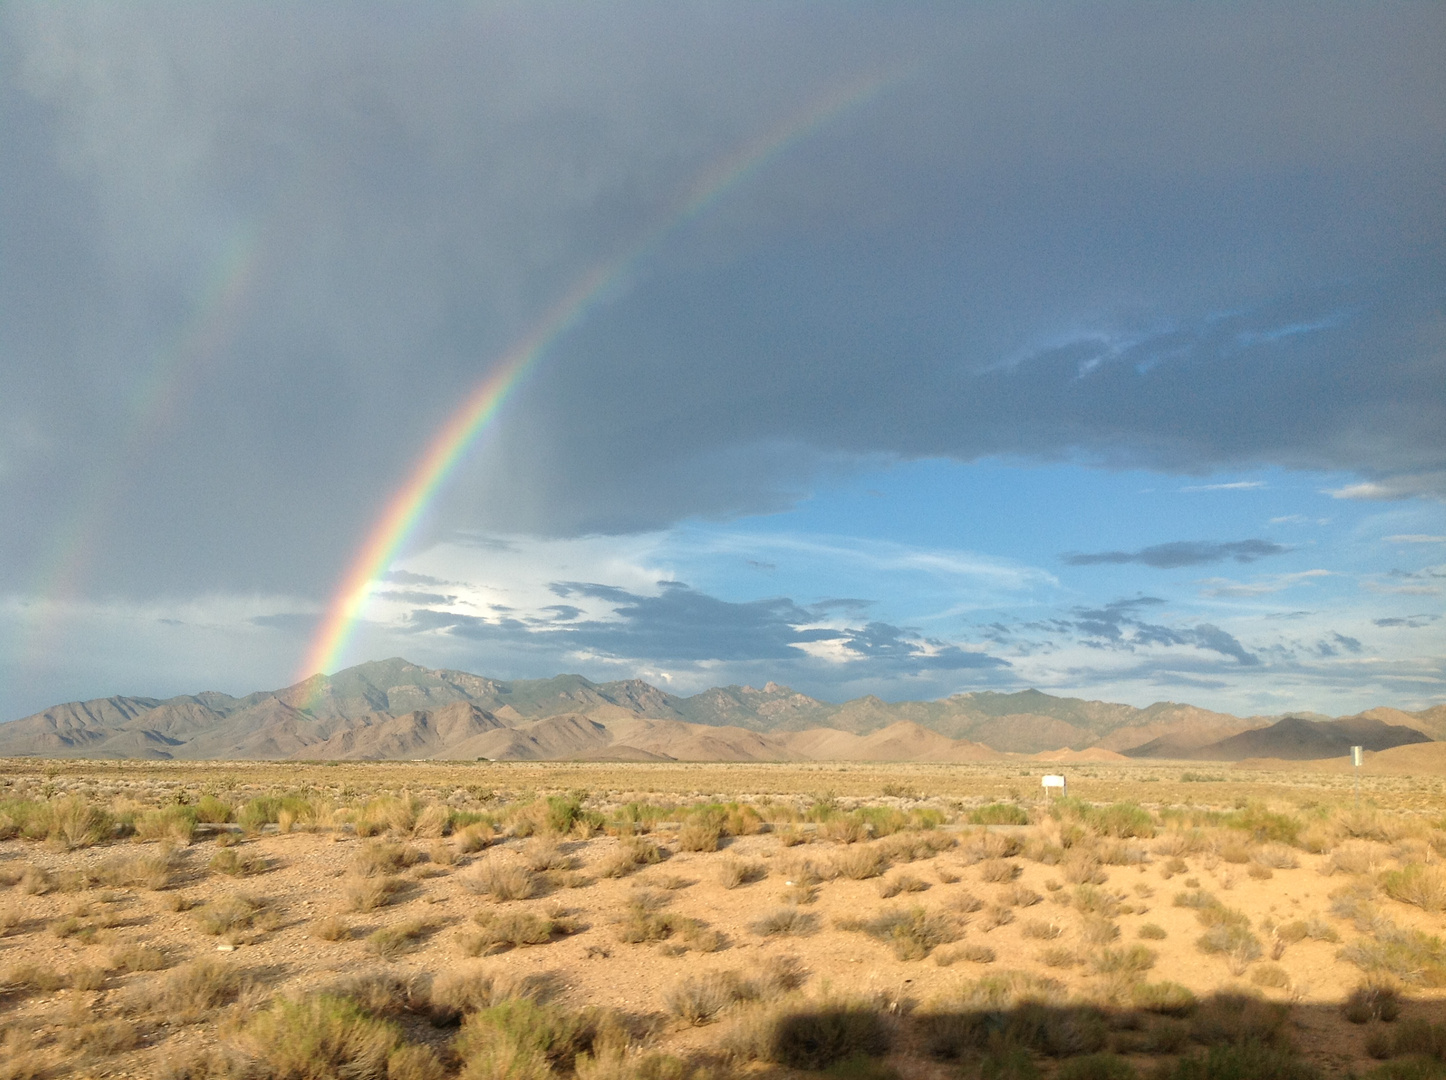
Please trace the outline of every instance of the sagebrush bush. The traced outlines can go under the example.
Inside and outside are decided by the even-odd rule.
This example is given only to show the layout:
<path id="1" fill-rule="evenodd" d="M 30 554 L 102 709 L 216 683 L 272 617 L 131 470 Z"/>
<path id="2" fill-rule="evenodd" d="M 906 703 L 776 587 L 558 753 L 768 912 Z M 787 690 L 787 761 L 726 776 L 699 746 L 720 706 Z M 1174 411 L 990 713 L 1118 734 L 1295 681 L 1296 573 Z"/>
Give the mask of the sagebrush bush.
<path id="1" fill-rule="evenodd" d="M 423 938 L 433 929 L 433 924 L 427 919 L 411 919 L 404 922 L 381 928 L 367 936 L 367 945 L 372 951 L 384 959 L 394 959 Z"/>
<path id="2" fill-rule="evenodd" d="M 580 928 L 580 923 L 559 907 L 544 912 L 517 910 L 502 912 L 484 910 L 472 916 L 476 927 L 465 929 L 458 936 L 463 953 L 470 956 L 485 955 L 520 947 L 545 944 L 577 932 Z"/>
<path id="3" fill-rule="evenodd" d="M 666 855 L 665 851 L 656 844 L 642 837 L 629 837 L 621 840 L 616 851 L 598 866 L 597 871 L 604 878 L 620 878 L 633 873 L 645 866 L 660 863 Z"/>
<path id="4" fill-rule="evenodd" d="M 380 877 L 367 877 L 353 875 L 344 880 L 341 891 L 341 900 L 346 911 L 366 913 L 388 905 L 403 891 L 404 885 L 400 879 L 388 876 Z"/>
<path id="5" fill-rule="evenodd" d="M 726 889 L 732 889 L 761 880 L 767 876 L 767 869 L 762 862 L 755 860 L 745 860 L 733 858 L 725 858 L 718 867 L 718 881 Z"/>
<path id="6" fill-rule="evenodd" d="M 759 1006 L 733 1033 L 729 1045 L 735 1055 L 746 1060 L 759 1060 L 794 1069 L 821 1070 L 837 1063 L 862 1056 L 880 1056 L 888 1051 L 892 1040 L 891 1026 L 873 1002 L 848 999 L 803 1000 L 789 999 L 774 1005 Z"/>
<path id="7" fill-rule="evenodd" d="M 1446 872 L 1441 866 L 1412 863 L 1395 870 L 1388 870 L 1380 876 L 1380 886 L 1387 895 L 1399 901 L 1417 906 L 1430 913 L 1436 913 L 1446 909 Z"/>
<path id="8" fill-rule="evenodd" d="M 838 925 L 842 929 L 859 931 L 891 945 L 897 957 L 902 960 L 921 960 L 939 945 L 958 940 L 963 933 L 957 919 L 945 913 L 932 913 L 919 906 L 885 911 L 872 919 L 854 920 L 841 920 Z"/>
<path id="9" fill-rule="evenodd" d="M 316 994 L 297 1000 L 278 998 L 265 1010 L 252 1014 L 242 1027 L 236 1039 L 243 1049 L 265 1064 L 276 1080 L 309 1080 L 327 1077 L 385 1078 L 388 1058 L 403 1042 L 400 1028 L 394 1023 L 372 1017 L 349 999 L 328 994 Z"/>
<path id="10" fill-rule="evenodd" d="M 750 924 L 750 928 L 754 933 L 762 936 L 785 935 L 808 935 L 816 932 L 819 926 L 819 917 L 813 913 L 802 911 L 796 906 L 789 905 L 776 909 Z"/>
<path id="11" fill-rule="evenodd" d="M 834 870 L 838 876 L 854 880 L 863 880 L 879 876 L 889 868 L 889 861 L 885 854 L 879 847 L 869 844 L 859 844 L 850 847 L 836 855 L 833 862 Z"/>

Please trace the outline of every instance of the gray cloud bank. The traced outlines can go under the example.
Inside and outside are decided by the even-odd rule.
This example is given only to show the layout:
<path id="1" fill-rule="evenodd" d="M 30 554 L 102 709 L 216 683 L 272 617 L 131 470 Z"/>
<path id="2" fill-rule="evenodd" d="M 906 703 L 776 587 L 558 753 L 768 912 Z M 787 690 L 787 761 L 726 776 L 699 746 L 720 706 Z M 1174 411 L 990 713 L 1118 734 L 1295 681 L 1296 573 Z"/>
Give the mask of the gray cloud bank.
<path id="1" fill-rule="evenodd" d="M 1197 542 L 1183 541 L 1151 546 L 1134 552 L 1114 551 L 1094 553 L 1069 553 L 1061 556 L 1062 561 L 1073 566 L 1134 563 L 1161 569 L 1167 569 L 1215 563 L 1231 559 L 1239 563 L 1250 563 L 1267 556 L 1284 553 L 1290 549 L 1274 542 L 1258 539 L 1230 542 Z"/>
<path id="2" fill-rule="evenodd" d="M 690 515 L 726 516 L 786 505 L 830 469 L 914 456 L 1071 460 L 1195 473 L 1256 464 L 1348 472 L 1386 492 L 1441 494 L 1446 454 L 1442 177 L 1446 177 L 1446 9 L 1438 5 L 961 7 L 446 5 L 398 7 L 12 3 L 0 11 L 0 449 L 0 589 L 41 590 L 59 550 L 92 593 L 143 595 L 223 589 L 325 594 L 426 441 L 501 353 L 588 269 L 654 230 L 698 179 L 814 100 L 874 74 L 885 89 L 785 147 L 664 241 L 549 351 L 458 475 L 431 527 L 561 535 L 660 527 Z M 863 628 L 857 649 L 914 648 Z"/>

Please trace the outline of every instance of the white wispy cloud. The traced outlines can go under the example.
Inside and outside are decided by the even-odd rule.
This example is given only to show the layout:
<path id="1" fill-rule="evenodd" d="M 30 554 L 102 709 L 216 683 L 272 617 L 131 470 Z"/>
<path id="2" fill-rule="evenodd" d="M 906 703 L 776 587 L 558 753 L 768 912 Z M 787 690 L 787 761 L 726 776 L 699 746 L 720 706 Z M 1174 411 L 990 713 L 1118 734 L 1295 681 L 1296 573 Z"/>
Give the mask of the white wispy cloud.
<path id="1" fill-rule="evenodd" d="M 1255 481 L 1239 481 L 1200 485 L 1183 486 L 1179 491 L 1186 492 L 1220 491 L 1233 490 L 1252 490 L 1263 489 L 1268 485 L 1263 481 L 1253 480 Z"/>
<path id="2" fill-rule="evenodd" d="M 1250 582 L 1240 582 L 1230 579 L 1217 577 L 1202 579 L 1197 583 L 1203 587 L 1202 595 L 1212 597 L 1253 597 L 1277 593 L 1310 580 L 1333 575 L 1331 571 L 1323 569 L 1313 569 L 1306 571 L 1262 577 Z"/>

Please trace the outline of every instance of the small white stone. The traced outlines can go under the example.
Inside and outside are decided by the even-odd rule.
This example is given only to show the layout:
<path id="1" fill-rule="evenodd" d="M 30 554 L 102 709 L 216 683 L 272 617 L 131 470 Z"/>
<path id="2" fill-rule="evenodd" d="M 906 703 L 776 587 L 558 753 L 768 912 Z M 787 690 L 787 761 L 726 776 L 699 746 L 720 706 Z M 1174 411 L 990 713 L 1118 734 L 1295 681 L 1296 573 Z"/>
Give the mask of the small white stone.
<path id="1" fill-rule="evenodd" d="M 220 944 L 216 947 L 217 951 L 226 952 L 235 951 L 235 946 L 231 944 Z"/>

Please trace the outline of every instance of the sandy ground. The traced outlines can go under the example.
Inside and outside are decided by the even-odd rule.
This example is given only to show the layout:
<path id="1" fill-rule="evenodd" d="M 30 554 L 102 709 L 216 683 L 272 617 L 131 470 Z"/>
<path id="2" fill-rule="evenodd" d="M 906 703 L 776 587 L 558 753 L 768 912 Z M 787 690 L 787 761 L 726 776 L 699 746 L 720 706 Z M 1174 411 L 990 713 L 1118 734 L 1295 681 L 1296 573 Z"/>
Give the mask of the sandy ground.
<path id="1" fill-rule="evenodd" d="M 511 839 L 445 866 L 427 859 L 400 873 L 407 886 L 394 903 L 367 913 L 345 913 L 342 893 L 354 857 L 366 842 L 344 832 L 264 834 L 233 847 L 241 855 L 264 857 L 269 870 L 239 879 L 206 870 L 218 844 L 202 838 L 181 850 L 172 886 L 163 890 L 100 887 L 27 896 L 17 885 L 0 896 L 21 918 L 0 943 L 0 971 L 28 963 L 66 971 L 83 964 L 105 969 L 118 948 L 129 945 L 157 946 L 171 966 L 199 956 L 219 957 L 258 976 L 270 992 L 301 993 L 379 968 L 436 975 L 460 964 L 558 976 L 568 1003 L 604 1005 L 665 1018 L 664 993 L 681 979 L 715 969 L 750 971 L 777 953 L 798 956 L 811 976 L 805 988 L 876 992 L 891 1000 L 927 1002 L 991 971 L 1015 968 L 1058 979 L 1085 996 L 1094 983 L 1084 967 L 1050 968 L 1039 960 L 1046 947 L 1098 948 L 1081 942 L 1082 916 L 1065 903 L 1074 886 L 1062 884 L 1061 868 L 1014 857 L 1021 884 L 1042 897 L 1035 905 L 1013 907 L 1013 921 L 986 931 L 985 911 L 968 915 L 961 944 L 985 943 L 997 954 L 992 964 L 898 960 L 886 944 L 835 926 L 839 919 L 871 917 L 888 908 L 920 905 L 929 910 L 957 910 L 963 893 L 994 905 L 1010 886 L 982 881 L 985 863 L 969 864 L 970 829 L 949 833 L 967 845 L 891 869 L 883 879 L 823 881 L 805 910 L 819 916 L 819 930 L 806 936 L 761 936 L 751 925 L 780 906 L 801 858 L 828 865 L 846 846 L 824 840 L 787 848 L 770 833 L 734 838 L 720 852 L 679 853 L 675 836 L 664 829 L 653 836 L 673 853 L 662 863 L 620 880 L 593 876 L 621 842 L 609 836 L 560 844 L 579 863 L 581 887 L 559 887 L 540 897 L 499 904 L 466 888 L 482 860 L 518 862 L 527 840 Z M 1255 881 L 1242 866 L 1207 856 L 1186 857 L 1188 870 L 1165 877 L 1162 855 L 1136 866 L 1106 866 L 1103 888 L 1120 902 L 1118 945 L 1144 944 L 1157 953 L 1148 981 L 1177 981 L 1202 996 L 1225 987 L 1249 986 L 1251 970 L 1232 976 L 1225 959 L 1200 953 L 1195 911 L 1171 904 L 1176 893 L 1198 886 L 1250 915 L 1253 925 L 1323 915 L 1347 943 L 1358 934 L 1347 920 L 1330 916 L 1328 894 L 1350 879 L 1323 873 L 1327 857 L 1296 852 L 1301 865 Z M 1268 997 L 1298 1003 L 1299 1042 L 1310 1057 L 1334 1073 L 1371 1065 L 1362 1045 L 1366 1029 L 1341 1021 L 1337 1005 L 1362 978 L 1360 970 L 1336 956 L 1341 945 L 1307 939 L 1288 946 L 1278 961 L 1288 985 L 1257 990 Z M 635 889 L 664 885 L 672 911 L 701 920 L 725 935 L 725 945 L 713 953 L 618 941 L 616 923 Z M 475 913 L 487 909 L 563 909 L 581 926 L 577 934 L 473 961 L 464 957 L 459 940 Z M 53 1036 L 82 1017 L 102 1015 L 133 985 L 165 974 L 110 972 L 102 988 L 0 997 L 3 1019 Z M 130 851 L 157 847 L 126 842 L 63 853 L 27 841 L 0 842 L 0 872 L 33 863 L 56 878 Z M 265 899 L 268 928 L 243 932 L 232 942 L 202 933 L 195 914 L 239 891 Z M 142 1047 L 84 1067 L 84 1076 L 147 1076 L 152 1045 L 180 1046 L 214 1037 L 206 1028 L 177 1026 L 146 1030 Z M 379 958 L 365 939 L 373 931 L 422 918 L 433 923 L 425 938 L 391 961 Z M 709 1048 L 720 1029 L 663 1020 L 662 1047 L 676 1051 Z M 1383 899 L 1384 909 L 1397 923 L 1440 934 L 1443 917 Z M 762 879 L 727 890 L 718 879 L 723 864 L 735 858 L 758 862 L 766 871 Z M 879 883 L 904 872 L 929 884 L 925 891 L 882 899 Z M 349 938 L 331 943 L 313 936 L 317 920 L 340 913 L 351 929 Z M 1406 1015 L 1446 1010 L 1446 991 L 1415 993 Z M 1054 942 L 1026 938 L 1024 928 L 1033 920 L 1053 921 L 1062 931 Z M 60 938 L 50 925 L 73 914 L 88 931 Z M 1140 939 L 1145 923 L 1165 930 L 1161 940 Z M 932 1076 L 938 1067 L 918 1062 L 902 1071 Z M 418 839 L 411 846 L 425 853 L 435 842 Z"/>

